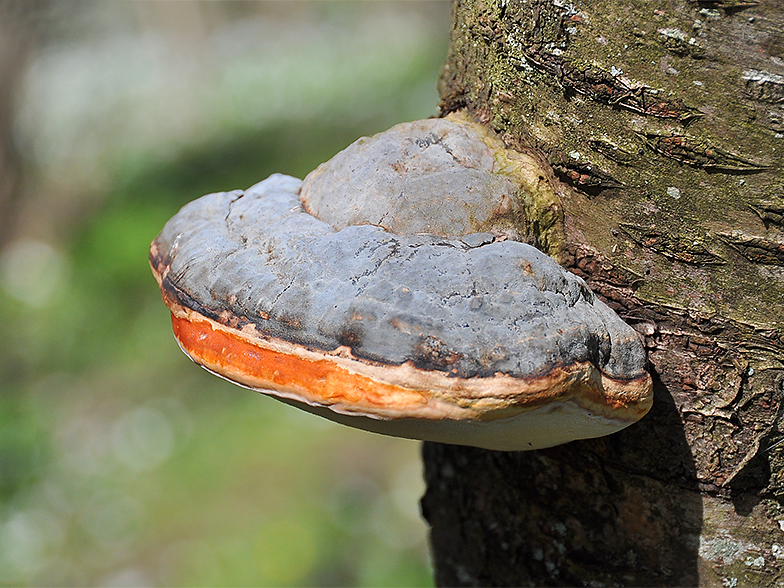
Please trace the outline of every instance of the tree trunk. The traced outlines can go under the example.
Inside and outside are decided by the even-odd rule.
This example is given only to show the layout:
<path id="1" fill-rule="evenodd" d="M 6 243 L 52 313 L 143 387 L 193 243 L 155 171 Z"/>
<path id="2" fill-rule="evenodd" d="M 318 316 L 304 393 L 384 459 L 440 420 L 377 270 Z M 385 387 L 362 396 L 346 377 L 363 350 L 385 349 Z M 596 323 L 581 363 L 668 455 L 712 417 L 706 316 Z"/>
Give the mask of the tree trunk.
<path id="1" fill-rule="evenodd" d="M 779 0 L 580 0 L 573 5 L 559 0 L 457 0 L 454 6 L 451 47 L 440 84 L 442 113 L 464 108 L 497 131 L 508 147 L 535 154 L 552 169 L 551 181 L 560 199 L 559 221 L 564 240 L 532 241 L 580 277 L 644 337 L 655 384 L 654 408 L 641 422 L 615 435 L 534 452 L 506 453 L 429 443 L 424 446 L 427 486 L 421 507 L 429 524 L 438 585 L 780 586 L 784 580 L 784 443 L 781 413 L 784 388 L 784 3 Z"/>
<path id="2" fill-rule="evenodd" d="M 36 16 L 47 4 L 49 0 L 0 0 L 0 250 L 13 236 L 21 189 L 21 161 L 14 142 L 13 132 L 14 118 L 16 110 L 16 89 L 23 74 L 26 60 L 34 45 L 36 30 Z"/>

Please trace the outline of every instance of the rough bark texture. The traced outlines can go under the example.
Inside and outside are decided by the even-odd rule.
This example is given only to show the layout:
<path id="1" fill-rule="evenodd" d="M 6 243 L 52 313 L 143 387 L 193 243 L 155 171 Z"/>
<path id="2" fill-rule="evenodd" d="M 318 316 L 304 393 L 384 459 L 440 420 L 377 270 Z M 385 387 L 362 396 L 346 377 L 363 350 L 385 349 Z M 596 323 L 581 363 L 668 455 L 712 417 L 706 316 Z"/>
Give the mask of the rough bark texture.
<path id="1" fill-rule="evenodd" d="M 427 443 L 424 449 L 428 489 L 421 506 L 429 523 L 438 585 L 556 585 L 775 586 L 784 583 L 784 448 L 781 412 L 784 389 L 784 3 L 780 1 L 586 0 L 570 4 L 556 0 L 458 0 L 454 6 L 452 42 L 440 85 L 443 113 L 463 108 L 497 131 L 508 146 L 535 155 L 552 168 L 552 184 L 560 199 L 565 245 L 552 248 L 531 240 L 578 275 L 644 337 L 655 382 L 654 409 L 641 422 L 614 436 L 536 452 L 506 453 Z"/>

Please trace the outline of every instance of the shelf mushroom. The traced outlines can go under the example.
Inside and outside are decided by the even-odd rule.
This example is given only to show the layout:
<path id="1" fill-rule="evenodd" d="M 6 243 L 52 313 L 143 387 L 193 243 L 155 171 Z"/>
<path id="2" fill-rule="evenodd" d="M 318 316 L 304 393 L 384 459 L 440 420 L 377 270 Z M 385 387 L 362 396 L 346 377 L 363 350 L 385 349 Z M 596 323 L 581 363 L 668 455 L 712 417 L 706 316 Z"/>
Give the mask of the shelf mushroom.
<path id="1" fill-rule="evenodd" d="M 185 353 L 208 370 L 235 383 L 265 393 L 310 412 L 350 426 L 388 435 L 501 450 L 530 450 L 613 433 L 639 420 L 651 407 L 652 391 L 644 350 L 635 332 L 593 295 L 584 282 L 537 249 L 517 240 L 527 236 L 526 213 L 542 199 L 536 163 L 519 154 L 506 154 L 489 131 L 461 115 L 399 125 L 371 138 L 362 138 L 302 180 L 276 174 L 246 190 L 212 194 L 187 204 L 169 221 L 150 247 L 150 263 L 172 317 L 174 336 Z"/>

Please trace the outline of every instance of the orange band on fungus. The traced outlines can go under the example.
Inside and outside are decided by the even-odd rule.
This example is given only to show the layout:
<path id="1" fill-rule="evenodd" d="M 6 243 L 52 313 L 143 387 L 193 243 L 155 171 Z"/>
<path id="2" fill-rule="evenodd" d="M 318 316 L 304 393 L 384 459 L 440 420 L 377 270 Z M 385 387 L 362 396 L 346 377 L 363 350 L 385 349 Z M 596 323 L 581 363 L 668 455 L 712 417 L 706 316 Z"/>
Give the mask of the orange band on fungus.
<path id="1" fill-rule="evenodd" d="M 294 392 L 303 398 L 322 405 L 341 404 L 362 407 L 399 407 L 406 404 L 415 405 L 427 404 L 427 400 L 420 392 L 399 386 L 378 382 L 359 374 L 355 374 L 326 359 L 312 360 L 261 347 L 228 332 L 216 329 L 208 322 L 178 317 L 172 314 L 173 331 L 182 348 L 195 361 L 210 370 L 249 387 Z"/>

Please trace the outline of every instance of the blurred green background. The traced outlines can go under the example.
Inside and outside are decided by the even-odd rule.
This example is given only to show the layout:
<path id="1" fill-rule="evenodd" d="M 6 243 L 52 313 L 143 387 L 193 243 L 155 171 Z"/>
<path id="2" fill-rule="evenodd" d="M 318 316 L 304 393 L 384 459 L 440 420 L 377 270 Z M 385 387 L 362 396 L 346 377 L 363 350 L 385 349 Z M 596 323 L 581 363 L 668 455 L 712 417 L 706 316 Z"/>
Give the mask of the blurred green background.
<path id="1" fill-rule="evenodd" d="M 13 53 L 0 43 L 0 69 L 17 68 L 6 128 L 22 179 L 0 225 L 0 523 L 0 585 L 432 586 L 424 524 L 417 503 L 424 489 L 418 442 L 385 438 L 340 427 L 215 378 L 192 364 L 173 342 L 168 315 L 147 265 L 147 245 L 181 205 L 208 192 L 247 187 L 278 171 L 301 177 L 360 136 L 379 132 L 398 122 L 437 114 L 436 80 L 447 49 L 450 5 L 446 2 L 39 2 L 37 11 L 25 10 L 12 31 L 24 37 L 23 51 Z"/>

